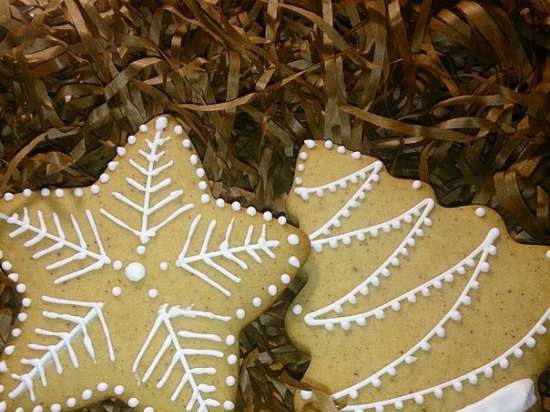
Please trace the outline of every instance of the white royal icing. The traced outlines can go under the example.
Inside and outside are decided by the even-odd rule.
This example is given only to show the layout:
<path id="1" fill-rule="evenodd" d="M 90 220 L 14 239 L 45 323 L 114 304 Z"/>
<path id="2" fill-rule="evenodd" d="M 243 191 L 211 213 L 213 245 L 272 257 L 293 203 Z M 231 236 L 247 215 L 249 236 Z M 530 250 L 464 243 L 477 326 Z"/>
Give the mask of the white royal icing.
<path id="1" fill-rule="evenodd" d="M 158 164 L 167 152 L 159 151 L 170 138 L 163 138 L 162 133 L 166 126 L 167 122 L 165 117 L 158 117 L 156 123 L 156 132 L 152 141 L 145 140 L 149 151 L 139 150 L 140 155 L 147 161 L 146 167 L 133 159 L 129 159 L 129 164 L 133 167 L 144 177 L 145 181 L 140 183 L 130 177 L 126 178 L 127 183 L 134 189 L 143 194 L 143 204 L 138 204 L 131 200 L 125 195 L 119 192 L 112 193 L 117 200 L 137 211 L 141 214 L 141 227 L 137 229 L 132 227 L 127 223 L 104 209 L 100 209 L 101 213 L 113 222 L 137 236 L 144 245 L 161 229 L 180 215 L 194 207 L 191 202 L 178 208 L 159 223 L 153 226 L 150 225 L 149 218 L 156 212 L 175 201 L 183 195 L 183 190 L 174 190 L 162 199 L 152 205 L 152 196 L 157 192 L 171 185 L 171 178 L 166 178 L 155 184 L 154 179 L 158 177 L 165 171 L 173 166 L 175 161 L 171 160 L 159 166 Z"/>
<path id="2" fill-rule="evenodd" d="M 359 207 L 360 201 L 365 198 L 365 192 L 369 191 L 373 182 L 379 181 L 379 173 L 383 166 L 382 162 L 376 161 L 348 175 L 325 184 L 313 187 L 297 187 L 293 190 L 304 200 L 307 200 L 312 192 L 321 198 L 327 190 L 333 192 L 340 188 L 345 188 L 350 183 L 356 184 L 360 180 L 364 180 L 352 196 L 339 211 L 334 214 L 326 223 L 309 235 L 310 239 L 314 240 L 322 234 L 328 234 L 334 227 L 338 227 L 341 218 L 350 217 L 351 209 Z"/>
<path id="3" fill-rule="evenodd" d="M 58 251 L 65 248 L 75 252 L 70 257 L 59 260 L 46 266 L 47 271 L 53 271 L 63 267 L 72 262 L 90 258 L 94 262 L 78 270 L 61 276 L 55 279 L 54 283 L 59 284 L 82 276 L 92 271 L 98 270 L 111 263 L 111 259 L 107 255 L 105 251 L 94 219 L 92 213 L 88 210 L 85 211 L 89 226 L 91 229 L 99 251 L 92 251 L 85 239 L 79 224 L 74 215 L 70 215 L 73 230 L 77 237 L 78 244 L 67 240 L 67 235 L 61 224 L 59 217 L 56 213 L 52 213 L 52 218 L 55 228 L 55 233 L 49 230 L 42 212 L 39 209 L 36 213 L 38 220 L 38 226 L 32 224 L 29 214 L 28 209 L 24 207 L 22 219 L 17 213 L 10 216 L 0 213 L 0 220 L 4 220 L 11 225 L 18 226 L 18 228 L 9 234 L 9 238 L 15 238 L 24 233 L 30 232 L 36 234 L 32 239 L 28 240 L 24 243 L 24 247 L 28 248 L 37 245 L 46 239 L 54 243 L 32 254 L 32 259 L 38 259 Z"/>
<path id="4" fill-rule="evenodd" d="M 41 357 L 32 359 L 21 359 L 22 363 L 31 367 L 29 371 L 22 375 L 13 374 L 12 378 L 20 383 L 8 395 L 11 399 L 15 399 L 27 390 L 31 400 L 35 402 L 34 381 L 38 377 L 43 387 L 47 387 L 46 369 L 53 363 L 58 374 L 63 373 L 63 366 L 59 357 L 62 352 L 67 351 L 73 367 L 77 368 L 79 364 L 76 354 L 72 346 L 73 342 L 77 337 L 81 337 L 88 356 L 95 361 L 95 351 L 92 340 L 88 334 L 87 327 L 92 321 L 98 320 L 102 327 L 109 353 L 110 361 L 115 361 L 115 353 L 111 341 L 109 330 L 102 311 L 103 304 L 99 302 L 87 302 L 61 299 L 43 296 L 42 300 L 47 303 L 64 306 L 76 306 L 90 309 L 84 317 L 69 314 L 47 311 L 43 311 L 43 316 L 48 319 L 65 321 L 76 325 L 68 332 L 55 332 L 39 328 L 35 329 L 36 335 L 59 338 L 58 343 L 51 345 L 29 344 L 29 349 L 45 353 Z"/>
<path id="5" fill-rule="evenodd" d="M 470 279 L 456 301 L 444 316 L 438 322 L 422 339 L 396 359 L 379 370 L 367 378 L 349 387 L 334 394 L 333 398 L 338 399 L 346 396 L 357 397 L 358 391 L 369 385 L 380 386 L 380 378 L 386 375 L 395 376 L 398 367 L 403 364 L 410 364 L 416 361 L 415 354 L 420 351 L 429 351 L 431 346 L 430 341 L 437 337 L 441 338 L 445 336 L 445 325 L 451 320 L 458 321 L 462 318 L 459 310 L 462 305 L 470 305 L 469 295 L 472 289 L 476 288 L 478 284 L 478 278 L 481 273 L 485 271 L 484 264 L 489 256 L 491 247 L 499 234 L 497 229 L 491 229 L 484 242 L 473 252 L 471 256 L 481 255 Z"/>
<path id="6" fill-rule="evenodd" d="M 508 358 L 513 357 L 522 346 L 533 347 L 536 334 L 546 334 L 546 328 L 542 329 L 544 325 L 550 318 L 550 309 L 547 309 L 539 320 L 522 339 L 499 356 L 481 366 L 455 378 L 441 383 L 437 385 L 391 399 L 365 404 L 348 405 L 341 410 L 346 411 L 360 412 L 378 408 L 377 411 L 386 406 L 402 406 L 404 402 L 408 401 L 423 402 L 425 396 L 432 395 L 438 398 L 442 398 L 444 389 L 452 388 L 456 391 L 461 391 L 465 382 L 476 386 L 478 380 L 478 376 L 483 375 L 487 378 L 493 377 L 493 368 L 498 367 L 505 370 L 509 365 Z"/>
<path id="7" fill-rule="evenodd" d="M 386 277 L 391 274 L 390 267 L 399 264 L 399 256 L 408 254 L 407 249 L 415 244 L 415 237 L 422 236 L 423 233 L 421 227 L 428 222 L 428 216 L 434 206 L 434 200 L 429 198 L 423 200 L 409 210 L 398 216 L 380 224 L 339 235 L 327 238 L 311 241 L 315 251 L 321 251 L 323 245 L 332 243 L 336 245 L 340 242 L 349 243 L 354 238 L 363 240 L 366 235 L 373 236 L 377 236 L 380 231 L 384 232 L 401 227 L 401 222 L 412 222 L 413 216 L 417 217 L 415 223 L 398 246 L 386 260 L 373 272 L 347 294 L 335 301 L 319 309 L 309 313 L 304 318 L 306 323 L 313 326 L 323 325 L 329 328 L 333 325 L 332 320 L 326 319 L 319 319 L 317 318 L 330 312 L 341 313 L 343 304 L 350 303 L 354 303 L 357 299 L 357 295 L 367 295 L 369 286 L 378 286 L 380 277 Z"/>
<path id="8" fill-rule="evenodd" d="M 209 266 L 229 280 L 235 283 L 241 283 L 241 278 L 233 273 L 221 264 L 214 261 L 213 258 L 223 258 L 238 265 L 243 270 L 248 270 L 248 264 L 236 255 L 246 253 L 257 262 L 261 264 L 262 260 L 257 252 L 261 251 L 271 258 L 275 258 L 275 254 L 271 249 L 278 247 L 280 242 L 276 240 L 267 240 L 266 226 L 262 225 L 261 233 L 256 242 L 252 242 L 255 228 L 253 225 L 249 225 L 244 241 L 237 246 L 230 246 L 231 239 L 235 219 L 232 219 L 226 229 L 226 234 L 224 239 L 218 246 L 211 249 L 210 244 L 211 238 L 217 223 L 215 219 L 212 219 L 209 224 L 199 253 L 194 255 L 187 255 L 188 251 L 196 230 L 202 218 L 202 214 L 198 214 L 191 223 L 185 243 L 176 262 L 177 266 L 197 277 L 227 296 L 231 296 L 231 292 L 226 288 L 202 271 L 192 265 L 198 262 L 201 262 Z"/>
<path id="9" fill-rule="evenodd" d="M 461 409 L 455 412 L 525 412 L 535 405 L 537 398 L 535 391 L 535 385 L 532 379 L 523 379 L 512 383 L 496 391 L 485 398 L 473 404 Z"/>
<path id="10" fill-rule="evenodd" d="M 229 322 L 231 317 L 218 315 L 211 312 L 184 309 L 178 306 L 170 307 L 162 305 L 157 314 L 157 318 L 134 363 L 132 371 L 138 378 L 140 382 L 147 382 L 165 356 L 171 358 L 169 365 L 160 379 L 156 384 L 156 388 L 162 388 L 172 376 L 177 366 L 183 370 L 183 376 L 171 396 L 171 401 L 177 401 L 185 387 L 189 387 L 192 393 L 185 409 L 190 410 L 197 404 L 199 411 L 207 411 L 209 407 L 216 407 L 221 405 L 218 401 L 208 396 L 217 390 L 215 386 L 199 382 L 202 375 L 215 375 L 218 371 L 212 367 L 190 367 L 189 358 L 196 356 L 200 358 L 224 358 L 224 352 L 213 349 L 203 349 L 189 348 L 180 343 L 185 339 L 190 339 L 216 343 L 224 342 L 222 337 L 214 333 L 201 333 L 188 330 L 177 330 L 172 322 L 173 318 L 183 317 L 189 319 L 198 319 L 199 324 L 209 320 Z M 139 370 L 144 356 L 157 336 L 163 329 L 166 336 L 160 348 L 154 351 L 155 356 L 142 374 Z"/>

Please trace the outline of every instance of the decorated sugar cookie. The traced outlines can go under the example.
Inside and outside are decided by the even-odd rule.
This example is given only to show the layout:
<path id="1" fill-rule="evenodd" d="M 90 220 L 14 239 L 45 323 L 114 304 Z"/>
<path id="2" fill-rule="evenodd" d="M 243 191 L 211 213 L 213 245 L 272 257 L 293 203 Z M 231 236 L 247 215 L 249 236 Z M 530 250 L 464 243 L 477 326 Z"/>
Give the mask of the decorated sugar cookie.
<path id="1" fill-rule="evenodd" d="M 269 306 L 291 281 L 309 252 L 308 237 L 286 223 L 286 219 L 212 198 L 200 161 L 182 127 L 173 119 L 161 116 L 140 127 L 137 134 L 128 138 L 129 147 L 118 149 L 118 155 L 94 186 L 84 188 L 30 191 L 15 195 L 6 194 L 0 202 L 0 248 L 3 254 L 2 267 L 21 294 L 23 307 L 0 360 L 0 411 L 32 412 L 73 410 L 99 400 L 115 396 L 141 411 L 151 412 L 233 410 L 239 364 L 238 337 L 240 329 Z"/>
<path id="2" fill-rule="evenodd" d="M 493 210 L 474 206 L 448 209 L 437 205 L 432 189 L 422 182 L 392 178 L 380 161 L 323 141 L 308 141 L 299 156 L 295 181 L 288 203 L 288 209 L 311 239 L 312 253 L 304 267 L 309 279 L 286 318 L 289 336 L 311 354 L 311 363 L 304 380 L 329 390 L 333 399 L 347 411 L 422 411 L 453 412 L 465 407 L 467 412 L 494 411 L 520 412 L 529 409 L 534 403 L 533 381 L 550 359 L 550 343 L 546 333 L 550 312 L 550 254 L 545 247 L 521 245 L 510 238 L 499 216 Z M 296 398 L 298 406 L 313 399 L 313 393 L 305 391 Z"/>

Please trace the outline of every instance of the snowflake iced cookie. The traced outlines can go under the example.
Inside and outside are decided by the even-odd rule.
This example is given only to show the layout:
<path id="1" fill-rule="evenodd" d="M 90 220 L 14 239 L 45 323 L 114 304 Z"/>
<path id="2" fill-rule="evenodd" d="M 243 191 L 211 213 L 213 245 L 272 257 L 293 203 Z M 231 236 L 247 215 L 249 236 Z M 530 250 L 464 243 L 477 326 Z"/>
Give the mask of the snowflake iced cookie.
<path id="1" fill-rule="evenodd" d="M 212 198 L 200 161 L 182 127 L 171 118 L 159 117 L 140 127 L 136 136 L 129 136 L 127 148 L 117 148 L 118 155 L 94 186 L 84 188 L 30 191 L 15 195 L 6 194 L 0 202 L 0 248 L 2 252 L 2 267 L 21 294 L 23 307 L 0 359 L 0 411 L 37 412 L 71 410 L 114 395 L 142 412 L 233 410 L 239 364 L 238 337 L 240 329 L 269 306 L 292 279 L 310 251 L 307 236 L 270 213 Z"/>
<path id="2" fill-rule="evenodd" d="M 550 312 L 550 254 L 546 247 L 521 245 L 511 239 L 499 216 L 492 210 L 480 207 L 444 208 L 435 203 L 433 191 L 424 183 L 393 178 L 387 173 L 380 161 L 323 141 L 308 141 L 299 154 L 295 182 L 288 200 L 288 209 L 310 237 L 312 252 L 303 268 L 309 279 L 286 318 L 289 336 L 311 354 L 312 361 L 304 380 L 330 389 L 333 398 L 344 405 L 344 411 L 417 411 L 452 412 L 483 399 L 478 405 L 469 407 L 467 411 L 493 411 L 495 399 L 517 399 L 506 403 L 508 412 L 526 411 L 532 401 L 530 380 L 544 368 L 550 355 L 550 343 L 546 333 Z M 312 392 L 303 392 L 297 398 L 298 406 L 312 398 Z M 501 393 L 489 394 L 505 386 Z"/>

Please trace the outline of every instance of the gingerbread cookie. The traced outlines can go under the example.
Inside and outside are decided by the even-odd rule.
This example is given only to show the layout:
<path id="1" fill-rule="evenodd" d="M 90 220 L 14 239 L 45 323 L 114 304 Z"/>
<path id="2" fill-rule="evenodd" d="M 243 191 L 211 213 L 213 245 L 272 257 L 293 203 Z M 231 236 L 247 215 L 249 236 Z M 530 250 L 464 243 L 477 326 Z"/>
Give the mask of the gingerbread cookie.
<path id="1" fill-rule="evenodd" d="M 304 267 L 309 280 L 286 318 L 289 336 L 311 354 L 311 363 L 304 380 L 329 390 L 333 399 L 347 411 L 423 411 L 452 412 L 478 401 L 483 407 L 471 406 L 468 411 L 486 411 L 498 399 L 516 399 L 517 403 L 505 402 L 508 412 L 525 410 L 533 404 L 531 379 L 540 373 L 550 356 L 550 341 L 546 335 L 550 309 L 550 253 L 546 247 L 522 245 L 511 239 L 500 217 L 491 209 L 473 206 L 448 209 L 438 205 L 431 187 L 420 182 L 394 178 L 387 173 L 379 160 L 349 151 L 328 141 L 308 141 L 300 153 L 294 185 L 288 201 L 288 210 L 309 235 L 313 250 Z M 312 400 L 312 392 L 304 391 L 297 399 L 298 406 Z M 491 393 L 504 387 L 502 391 L 491 397 Z"/>
<path id="2" fill-rule="evenodd" d="M 172 118 L 161 116 L 140 127 L 136 136 L 128 136 L 128 148 L 118 147 L 117 156 L 96 184 L 85 188 L 30 191 L 15 195 L 7 193 L 0 202 L 0 248 L 3 252 L 2 266 L 22 296 L 23 311 L 18 316 L 0 363 L 0 411 L 34 412 L 72 410 L 114 395 L 142 412 L 233 410 L 239 364 L 238 335 L 242 327 L 261 313 L 273 302 L 295 275 L 308 254 L 309 243 L 306 235 L 270 213 L 212 198 L 203 168 L 183 127 Z"/>

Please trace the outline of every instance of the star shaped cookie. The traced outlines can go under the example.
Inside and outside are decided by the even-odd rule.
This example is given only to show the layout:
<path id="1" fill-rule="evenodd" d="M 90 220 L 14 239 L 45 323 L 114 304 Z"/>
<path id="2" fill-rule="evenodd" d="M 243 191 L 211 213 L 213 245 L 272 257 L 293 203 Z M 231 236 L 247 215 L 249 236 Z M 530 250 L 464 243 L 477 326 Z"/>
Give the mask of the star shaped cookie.
<path id="1" fill-rule="evenodd" d="M 288 200 L 288 209 L 311 239 L 312 252 L 304 267 L 309 280 L 285 319 L 289 336 L 311 354 L 312 361 L 304 380 L 328 388 L 333 399 L 344 406 L 343 411 L 357 412 L 397 410 L 451 412 L 484 398 L 483 402 L 467 411 L 505 410 L 488 408 L 488 403 L 502 402 L 513 412 L 528 410 L 533 401 L 533 381 L 547 364 L 550 354 L 550 342 L 547 331 L 550 309 L 550 253 L 547 247 L 520 244 L 511 239 L 500 217 L 491 209 L 473 206 L 448 209 L 438 205 L 431 187 L 421 182 L 392 178 L 379 160 L 337 146 L 330 141 L 308 141 L 299 154 L 295 183 Z M 305 391 L 298 398 L 299 404 L 313 400 L 312 393 Z M 507 387 L 493 396 L 489 393 Z"/>
<path id="2" fill-rule="evenodd" d="M 129 136 L 127 148 L 117 148 L 118 155 L 95 185 L 86 188 L 27 191 L 20 194 L 6 194 L 0 202 L 0 244 L 3 268 L 22 296 L 22 308 L 0 361 L 0 411 L 52 412 L 67 411 L 114 396 L 139 410 L 168 412 L 234 410 L 239 363 L 238 338 L 241 328 L 264 311 L 285 288 L 309 253 L 309 242 L 306 235 L 270 213 L 212 198 L 203 168 L 190 140 L 174 118 L 161 116 L 141 126 L 135 136 Z"/>

